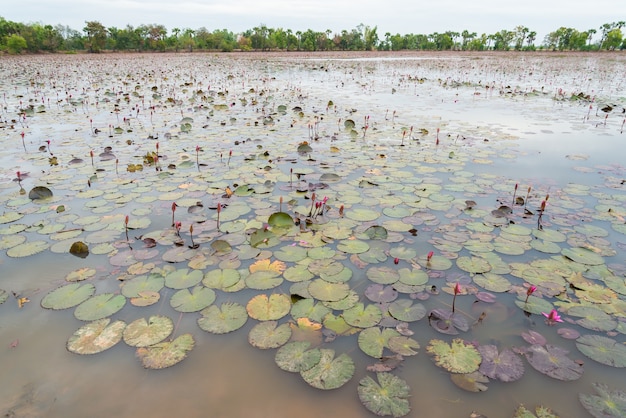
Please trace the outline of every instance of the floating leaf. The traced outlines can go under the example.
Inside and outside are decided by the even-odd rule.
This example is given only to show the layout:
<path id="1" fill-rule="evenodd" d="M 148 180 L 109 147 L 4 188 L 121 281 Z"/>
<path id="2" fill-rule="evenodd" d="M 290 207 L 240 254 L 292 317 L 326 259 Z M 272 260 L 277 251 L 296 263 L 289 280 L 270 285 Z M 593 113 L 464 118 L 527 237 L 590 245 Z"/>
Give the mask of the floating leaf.
<path id="1" fill-rule="evenodd" d="M 584 265 L 588 265 L 592 266 L 604 264 L 604 260 L 602 256 L 586 248 L 578 247 L 574 248 L 563 249 L 561 252 L 562 255 L 576 262 Z"/>
<path id="2" fill-rule="evenodd" d="M 192 312 L 196 312 L 201 310 L 212 304 L 215 301 L 216 297 L 215 291 L 209 288 L 199 285 L 190 290 L 191 289 L 182 289 L 173 294 L 170 300 L 170 304 L 176 311 L 185 313 Z"/>
<path id="3" fill-rule="evenodd" d="M 78 319 L 84 321 L 93 321 L 107 317 L 117 312 L 123 308 L 126 302 L 126 298 L 122 295 L 116 295 L 112 293 L 105 293 L 91 297 L 77 306 L 74 312 L 74 316 Z"/>
<path id="4" fill-rule="evenodd" d="M 519 356 L 509 349 L 498 352 L 498 348 L 494 345 L 482 345 L 477 348 L 482 357 L 482 361 L 480 365 L 479 371 L 483 374 L 492 379 L 496 379 L 505 382 L 510 382 L 518 380 L 523 376 L 524 370 L 523 363 Z"/>
<path id="5" fill-rule="evenodd" d="M 595 307 L 589 306 L 575 306 L 567 310 L 567 314 L 576 317 L 581 317 L 575 322 L 588 329 L 599 331 L 612 331 L 617 325 L 617 321 L 615 320 L 609 315 L 603 311 Z"/>
<path id="6" fill-rule="evenodd" d="M 199 327 L 205 331 L 217 334 L 225 334 L 236 330 L 240 328 L 247 322 L 248 316 L 245 307 L 237 303 L 229 302 L 225 302 L 219 307 L 215 305 L 210 306 L 201 311 L 202 317 L 197 320 Z"/>
<path id="7" fill-rule="evenodd" d="M 71 254 L 81 258 L 86 258 L 89 254 L 89 250 L 88 245 L 80 241 L 77 241 L 72 244 L 69 251 Z"/>
<path id="8" fill-rule="evenodd" d="M 344 283 L 334 283 L 328 282 L 322 279 L 315 279 L 308 286 L 309 293 L 315 298 L 322 301 L 337 302 L 347 297 L 350 291 L 350 289 L 348 285 Z"/>
<path id="9" fill-rule="evenodd" d="M 170 335 L 174 327 L 173 321 L 168 317 L 160 315 L 154 315 L 147 320 L 144 318 L 139 318 L 129 324 L 124 330 L 123 337 L 125 343 L 133 347 L 146 347 L 161 342 Z"/>
<path id="10" fill-rule="evenodd" d="M 44 308 L 57 310 L 70 308 L 78 305 L 82 303 L 92 296 L 95 292 L 95 286 L 90 283 L 80 284 L 82 283 L 74 283 L 62 286 L 48 293 L 41 301 L 41 306 Z"/>
<path id="11" fill-rule="evenodd" d="M 174 289 L 183 289 L 195 286 L 201 282 L 203 278 L 203 274 L 201 270 L 192 270 L 185 268 L 173 271 L 165 276 L 165 286 Z"/>
<path id="12" fill-rule="evenodd" d="M 121 288 L 122 295 L 131 298 L 141 297 L 140 293 L 145 291 L 158 292 L 164 287 L 164 277 L 158 274 L 151 274 L 149 275 L 138 276 L 124 282 Z"/>
<path id="13" fill-rule="evenodd" d="M 478 350 L 471 345 L 460 339 L 454 339 L 450 345 L 444 341 L 435 339 L 431 340 L 427 348 L 427 352 L 433 355 L 437 366 L 441 367 L 452 373 L 470 373 L 478 370 L 482 358 Z"/>
<path id="14" fill-rule="evenodd" d="M 291 308 L 291 302 L 289 297 L 283 294 L 273 294 L 268 297 L 266 294 L 259 294 L 252 298 L 247 304 L 246 309 L 251 318 L 261 321 L 277 320 L 288 314 Z"/>
<path id="15" fill-rule="evenodd" d="M 342 316 L 348 324 L 356 327 L 367 328 L 377 325 L 382 318 L 382 312 L 376 305 L 368 305 L 366 306 L 362 303 L 358 303 L 350 309 L 344 310 Z"/>
<path id="16" fill-rule="evenodd" d="M 46 241 L 38 240 L 39 241 L 26 242 L 15 246 L 7 250 L 7 256 L 14 258 L 18 258 L 30 256 L 37 254 L 49 248 L 50 244 Z"/>
<path id="17" fill-rule="evenodd" d="M 465 317 L 460 314 L 453 313 L 451 310 L 443 309 L 435 309 L 429 312 L 429 324 L 437 331 L 444 334 L 453 335 L 457 335 L 459 330 L 465 332 L 469 330 L 469 325 Z"/>
<path id="18" fill-rule="evenodd" d="M 53 195 L 52 191 L 48 188 L 43 186 L 37 186 L 30 190 L 28 197 L 32 200 L 44 199 L 51 198 Z"/>
<path id="19" fill-rule="evenodd" d="M 320 362 L 321 356 L 321 351 L 316 348 L 309 349 L 311 343 L 307 341 L 294 341 L 286 344 L 278 349 L 275 356 L 275 361 L 280 369 L 290 372 L 301 372 L 309 370 Z"/>
<path id="20" fill-rule="evenodd" d="M 610 338 L 597 335 L 584 335 L 576 340 L 576 346 L 583 354 L 598 362 L 609 366 L 621 368 L 622 367 L 626 367 L 626 345 L 621 344 Z"/>
<path id="21" fill-rule="evenodd" d="M 372 284 L 365 289 L 365 295 L 370 301 L 375 302 L 391 302 L 395 300 L 398 296 L 398 292 L 394 290 L 392 286 L 384 286 L 380 284 Z"/>
<path id="22" fill-rule="evenodd" d="M 568 351 L 559 347 L 548 344 L 545 347 L 540 345 L 533 345 L 528 348 L 526 354 L 527 359 L 533 368 L 555 379 L 566 381 L 576 380 L 582 376 L 583 372 L 583 367 L 567 357 Z"/>
<path id="23" fill-rule="evenodd" d="M 257 324 L 251 329 L 248 338 L 250 344 L 257 348 L 264 349 L 278 348 L 286 343 L 291 336 L 292 332 L 290 326 L 286 323 L 279 326 L 277 321 L 265 321 Z"/>
<path id="24" fill-rule="evenodd" d="M 390 373 L 383 372 L 376 375 L 378 382 L 377 382 L 369 376 L 367 376 L 360 380 L 358 390 L 359 399 L 368 410 L 379 416 L 386 416 L 401 417 L 407 415 L 410 411 L 410 407 L 408 399 L 410 396 L 410 389 L 406 381 Z"/>
<path id="25" fill-rule="evenodd" d="M 288 214 L 284 212 L 276 212 L 269 216 L 268 221 L 268 225 L 274 228 L 289 228 L 294 226 L 294 221 L 292 217 Z"/>
<path id="26" fill-rule="evenodd" d="M 67 343 L 67 349 L 71 352 L 78 354 L 95 354 L 111 348 L 115 345 L 122 339 L 122 335 L 126 325 L 123 321 L 116 321 L 109 325 L 111 319 L 105 318 L 87 324 L 78 329 L 69 339 Z"/>
<path id="27" fill-rule="evenodd" d="M 351 379 L 354 373 L 355 368 L 353 360 L 346 354 L 344 353 L 335 358 L 335 351 L 331 349 L 320 349 L 321 355 L 319 363 L 307 371 L 300 372 L 303 379 L 310 385 L 318 389 L 327 390 L 335 389 L 341 387 Z"/>
<path id="28" fill-rule="evenodd" d="M 392 329 L 387 328 L 381 329 L 378 327 L 371 327 L 361 331 L 359 334 L 358 341 L 359 348 L 366 354 L 370 356 L 378 359 L 382 358 L 384 348 L 388 347 L 389 342 L 389 338 L 401 336 L 398 332 Z"/>
<path id="29" fill-rule="evenodd" d="M 419 353 L 416 350 L 420 348 L 420 346 L 418 342 L 411 338 L 406 336 L 398 336 L 389 338 L 388 347 L 391 351 L 395 353 L 406 357 L 416 355 Z"/>
<path id="30" fill-rule="evenodd" d="M 411 300 L 407 299 L 400 299 L 389 305 L 389 313 L 395 318 L 401 321 L 410 322 L 417 321 L 423 318 L 426 313 L 426 309 L 423 305 L 419 303 L 415 303 Z"/>
<path id="31" fill-rule="evenodd" d="M 491 271 L 491 266 L 488 261 L 482 258 L 478 257 L 459 257 L 456 261 L 457 266 L 462 270 L 471 273 L 485 273 Z"/>
<path id="32" fill-rule="evenodd" d="M 141 361 L 144 367 L 148 369 L 161 369 L 173 366 L 183 360 L 193 348 L 195 343 L 192 334 L 183 334 L 172 341 L 159 343 L 146 347 L 139 347 L 136 351 L 136 355 Z"/>
<path id="33" fill-rule="evenodd" d="M 471 392 L 483 392 L 489 389 L 485 384 L 489 382 L 489 378 L 483 374 L 479 371 L 466 374 L 451 374 L 450 377 L 453 383 L 457 386 L 464 390 Z"/>
<path id="34" fill-rule="evenodd" d="M 579 394 L 579 399 L 584 408 L 595 418 L 623 417 L 626 416 L 626 392 L 619 390 L 611 390 L 607 385 L 600 383 L 592 383 L 593 386 L 598 395 L 593 395 Z"/>

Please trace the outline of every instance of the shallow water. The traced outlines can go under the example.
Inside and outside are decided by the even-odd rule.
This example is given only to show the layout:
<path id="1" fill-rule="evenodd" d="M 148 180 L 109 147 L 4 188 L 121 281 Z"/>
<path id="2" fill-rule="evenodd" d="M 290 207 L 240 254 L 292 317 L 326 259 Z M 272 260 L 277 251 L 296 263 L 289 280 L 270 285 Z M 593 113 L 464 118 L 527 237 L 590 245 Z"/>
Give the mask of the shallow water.
<path id="1" fill-rule="evenodd" d="M 54 224 L 60 217 L 68 229 L 76 225 L 61 216 L 118 215 L 113 244 L 124 250 L 123 215 L 150 219 L 150 226 L 132 231 L 131 236 L 170 229 L 170 194 L 209 205 L 221 196 L 227 183 L 289 185 L 289 168 L 303 172 L 306 182 L 317 182 L 322 172 L 339 172 L 344 180 L 317 193 L 329 196 L 335 210 L 349 196 L 355 203 L 345 208 L 388 206 L 386 200 L 410 193 L 411 184 L 388 183 L 388 194 L 353 186 L 364 177 L 376 182 L 405 170 L 420 184 L 438 184 L 456 200 L 450 209 L 435 211 L 438 223 L 417 225 L 418 237 L 404 234 L 403 243 L 424 255 L 433 248 L 428 240 L 442 236 L 448 227 L 469 216 L 456 206 L 467 198 L 478 201 L 478 208 L 487 212 L 498 207 L 497 199 L 509 201 L 516 182 L 522 193 L 532 184 L 531 208 L 535 211 L 546 192 L 551 194 L 544 226 L 571 232 L 564 220 L 601 226 L 609 232 L 605 238 L 614 253 L 605 255 L 606 264 L 623 264 L 625 236 L 594 216 L 592 209 L 600 201 L 618 205 L 624 190 L 619 180 L 625 178 L 621 109 L 626 105 L 626 56 L 617 54 L 562 56 L 535 54 L 434 56 L 426 55 L 402 58 L 316 57 L 312 60 L 278 57 L 223 55 L 138 55 L 9 57 L 0 61 L 4 87 L 0 193 L 1 213 L 19 211 L 24 218 L 2 225 L 25 224 L 27 241 L 42 240 L 54 243 L 51 234 L 40 234 L 38 223 Z M 274 362 L 275 350 L 257 350 L 246 341 L 254 320 L 229 335 L 212 335 L 197 326 L 198 313 L 178 314 L 168 303 L 173 290 L 164 288 L 156 306 L 140 308 L 128 304 L 113 317 L 128 322 L 155 314 L 167 315 L 177 324 L 176 335 L 190 332 L 196 345 L 184 361 L 165 370 L 146 370 L 123 342 L 98 355 L 80 356 L 66 351 L 65 342 L 84 323 L 74 318 L 73 309 L 54 311 L 39 307 L 46 293 L 64 283 L 66 275 L 82 267 L 94 267 L 97 293 L 118 291 L 127 266 L 112 266 L 107 255 L 90 254 L 86 259 L 47 250 L 29 257 L 13 258 L 0 251 L 0 288 L 31 300 L 20 309 L 12 295 L 0 307 L 0 412 L 15 417 L 149 416 L 273 417 L 374 416 L 360 404 L 356 387 L 374 360 L 360 351 L 356 336 L 342 337 L 323 346 L 348 353 L 356 363 L 356 373 L 344 387 L 329 391 L 314 390 L 297 375 L 281 371 Z M 517 288 L 509 294 L 498 294 L 497 304 L 476 303 L 470 294 L 457 297 L 457 308 L 474 320 L 484 311 L 487 318 L 459 337 L 482 344 L 516 347 L 525 345 L 519 333 L 531 329 L 541 333 L 552 343 L 570 350 L 570 357 L 584 362 L 585 372 L 578 381 L 560 382 L 535 371 L 525 359 L 525 376 L 513 383 L 490 382 L 488 392 L 468 393 L 453 385 L 447 372 L 435 365 L 425 349 L 432 339 L 452 340 L 429 327 L 426 318 L 410 325 L 421 347 L 417 356 L 407 358 L 395 373 L 410 385 L 411 416 L 469 416 L 473 410 L 490 417 L 511 416 L 518 405 L 551 407 L 560 417 L 588 417 L 578 400 L 578 393 L 593 393 L 592 382 L 603 382 L 615 390 L 626 390 L 621 369 L 602 365 L 578 352 L 573 341 L 563 339 L 538 315 L 527 316 L 514 304 Z M 126 173 L 126 165 L 155 149 L 156 141 L 158 137 L 166 180 L 160 180 L 152 166 L 140 174 Z M 278 205 L 278 194 L 299 201 L 290 210 L 309 204 L 299 192 L 277 188 L 250 201 L 260 213 Z M 27 192 L 35 185 L 48 184 L 55 194 L 54 202 L 33 203 L 19 194 L 15 171 L 31 173 L 20 182 Z M 312 162 L 294 152 L 299 142 L 309 139 L 309 125 L 319 120 L 320 139 L 312 142 Z M 100 151 L 111 145 L 119 160 L 119 174 L 115 175 L 115 161 L 95 160 L 96 178 L 88 150 Z M 344 254 L 335 256 L 355 272 L 350 286 L 363 291 L 368 278 Z M 167 170 L 168 163 L 195 162 L 195 145 L 202 144 L 205 166 Z M 214 102 L 228 104 L 229 110 L 211 112 L 211 104 L 192 97 L 200 89 L 213 92 Z M 233 301 L 245 304 L 258 290 L 218 294 L 217 302 Z M 216 236 L 215 226 L 204 231 L 196 223 L 202 254 L 212 256 L 207 243 Z M 460 272 L 469 284 L 472 279 L 453 264 L 452 270 L 428 282 L 442 288 Z M 46 110 L 18 121 L 17 110 L 29 101 L 36 106 L 42 101 Z M 450 306 L 452 296 L 443 292 L 424 302 L 428 309 Z M 549 256 L 530 250 L 520 257 L 501 255 L 508 262 L 528 262 Z M 458 172 L 467 172 L 473 187 L 460 192 L 450 185 L 465 184 Z M 596 98 L 592 103 L 566 100 L 581 91 Z M 191 133 L 180 133 L 180 119 L 194 117 Z M 349 116 L 356 122 L 357 135 L 351 136 L 342 125 Z M 204 209 L 202 223 L 213 226 L 216 211 Z M 102 197 L 79 198 L 78 191 L 103 190 Z M 204 271 L 231 263 L 231 256 L 215 260 Z M 133 130 L 108 137 L 109 125 Z M 572 184 L 590 187 L 578 195 L 567 191 Z M 266 293 L 289 293 L 289 281 Z M 187 224 L 195 218 L 182 209 L 176 214 Z M 607 120 L 598 108 L 607 104 L 614 107 Z M 49 166 L 50 151 L 60 158 L 59 166 Z M 623 345 L 625 326 L 612 337 Z M 290 108 L 302 105 L 304 118 L 291 113 Z M 151 98 L 150 86 L 157 86 L 162 98 Z M 413 139 L 402 139 L 402 132 L 414 127 Z M 284 103 L 289 111 L 286 115 L 276 114 L 277 106 Z M 119 116 L 114 112 L 112 102 L 121 97 Z M 274 124 L 263 125 L 263 117 L 273 113 Z M 619 307 L 616 316 L 623 326 L 626 314 Z M 533 229 L 536 218 L 518 220 Z M 84 159 L 82 164 L 68 165 L 72 156 Z M 67 212 L 57 214 L 54 207 L 65 203 Z M 514 284 L 521 287 L 525 280 L 508 276 Z M 234 150 L 232 163 L 225 163 L 229 149 Z M 270 153 L 269 159 L 260 155 L 259 145 Z M 330 144 L 340 148 L 340 153 L 329 152 Z M 169 264 L 158 258 L 151 261 L 160 266 Z M 103 132 L 93 136 L 90 124 Z M 360 130 L 369 115 L 368 131 Z M 434 145 L 438 127 L 441 145 Z M 136 192 L 131 202 L 122 197 Z M 84 103 L 69 104 L 79 96 Z M 242 269 L 253 261 L 241 260 Z M 420 212 L 430 209 L 415 203 Z M 390 257 L 382 264 L 394 266 Z M 23 146 L 19 132 L 26 132 Z M 419 136 L 420 127 L 430 132 Z"/>

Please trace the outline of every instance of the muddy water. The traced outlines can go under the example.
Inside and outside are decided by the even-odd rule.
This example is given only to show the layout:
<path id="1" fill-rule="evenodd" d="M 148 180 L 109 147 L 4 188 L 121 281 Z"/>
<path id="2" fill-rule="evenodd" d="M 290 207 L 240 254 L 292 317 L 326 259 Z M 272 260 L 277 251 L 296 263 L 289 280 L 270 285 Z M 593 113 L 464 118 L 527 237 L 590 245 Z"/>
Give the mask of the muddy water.
<path id="1" fill-rule="evenodd" d="M 361 138 L 365 152 L 385 153 L 389 161 L 402 161 L 408 149 L 419 157 L 419 148 L 398 148 L 404 127 L 426 128 L 431 132 L 420 142 L 433 141 L 436 127 L 448 143 L 455 142 L 464 152 L 489 159 L 491 163 L 467 162 L 466 169 L 514 182 L 560 186 L 571 182 L 593 185 L 603 183 L 605 175 L 624 176 L 622 153 L 615 153 L 625 136 L 620 133 L 621 117 L 612 113 L 606 122 L 595 101 L 588 119 L 588 102 L 554 101 L 555 96 L 581 92 L 598 97 L 597 102 L 625 105 L 624 57 L 508 55 L 427 56 L 394 58 L 345 56 L 284 58 L 222 56 L 218 57 L 199 55 L 185 56 L 54 57 L 59 83 L 68 85 L 55 88 L 63 100 L 65 90 L 80 94 L 80 86 L 126 86 L 106 79 L 111 63 L 156 72 L 154 84 L 167 84 L 165 71 L 178 70 L 179 88 L 172 87 L 172 94 L 187 101 L 192 94 L 181 87 L 186 78 L 204 86 L 228 91 L 227 98 L 234 101 L 250 87 L 269 89 L 277 97 L 297 89 L 308 111 L 323 112 L 329 99 L 340 109 L 326 116 L 320 126 L 327 135 L 341 131 L 339 117 L 346 118 L 346 109 L 358 109 L 353 119 L 371 116 L 371 129 L 383 130 L 386 135 Z M 217 336 L 202 332 L 196 324 L 197 314 L 180 314 L 169 308 L 167 293 L 158 304 L 148 308 L 126 307 L 114 317 L 128 322 L 157 313 L 169 316 L 177 325 L 176 334 L 192 333 L 197 343 L 187 359 L 174 367 L 158 371 L 145 370 L 134 356 L 134 350 L 122 343 L 95 356 L 78 356 L 65 350 L 66 339 L 83 323 L 74 318 L 71 310 L 56 312 L 40 308 L 41 297 L 63 283 L 67 273 L 86 266 L 95 268 L 98 292 L 118 290 L 121 269 L 110 265 L 106 256 L 91 255 L 86 259 L 47 252 L 31 257 L 13 258 L 0 254 L 0 287 L 31 300 L 21 309 L 12 295 L 0 308 L 0 411 L 7 416 L 26 417 L 190 416 L 231 417 L 373 417 L 359 402 L 355 389 L 372 360 L 359 351 L 355 336 L 342 338 L 331 345 L 337 352 L 348 352 L 358 365 L 352 381 L 336 391 L 319 391 L 308 386 L 299 376 L 282 371 L 274 363 L 274 350 L 260 351 L 246 341 L 254 320 L 232 334 Z M 524 345 L 518 333 L 529 328 L 541 332 L 554 344 L 571 349 L 572 357 L 585 362 L 583 378 L 574 382 L 554 381 L 526 365 L 525 377 L 514 383 L 491 382 L 488 392 L 473 394 L 455 387 L 446 372 L 435 366 L 424 350 L 430 339 L 443 337 L 420 320 L 414 337 L 422 346 L 419 355 L 406 360 L 397 373 L 410 385 L 413 417 L 468 416 L 473 410 L 491 417 L 511 416 L 517 404 L 549 406 L 562 417 L 588 416 L 577 401 L 577 393 L 591 393 L 591 382 L 603 382 L 615 389 L 625 390 L 620 370 L 595 363 L 578 352 L 573 342 L 558 337 L 537 315 L 527 319 L 513 303 L 514 296 L 503 295 L 496 305 L 475 306 L 473 297 L 459 298 L 457 307 L 475 318 L 487 311 L 485 323 L 473 327 L 469 339 L 508 347 Z M 14 77 L 2 116 L 6 124 L 1 133 L 4 141 L 13 141 L 1 153 L 3 211 L 12 210 L 18 197 L 13 179 L 15 170 L 31 171 L 33 178 L 50 169 L 45 151 L 32 158 L 48 136 L 88 162 L 89 118 L 106 131 L 108 124 L 118 124 L 118 117 L 102 104 L 103 94 L 90 92 L 91 104 L 50 108 L 23 124 L 10 122 L 18 105 L 17 92 L 25 98 L 35 97 L 26 70 L 28 58 L 11 58 L 4 70 Z M 144 108 L 136 119 L 144 127 L 138 132 L 164 136 L 182 113 L 188 113 L 190 104 L 160 111 L 151 122 Z M 167 224 L 169 201 L 152 205 L 154 225 Z M 101 67 L 100 80 L 93 73 L 87 81 L 75 76 L 76 68 Z M 259 105 L 236 110 L 238 119 L 266 111 Z M 220 301 L 248 302 L 249 294 L 220 295 Z M 23 157 L 19 130 L 28 130 L 26 145 L 31 156 Z M 234 67 L 245 81 L 226 79 L 223 70 Z M 71 181 L 62 192 L 68 196 L 86 187 Z M 39 220 L 36 206 L 21 223 L 30 224 Z M 251 128 L 239 128 L 233 135 L 245 140 Z M 72 176 L 83 177 L 88 170 L 65 168 Z M 337 145 L 348 147 L 352 140 L 340 136 Z M 613 232 L 608 238 L 614 244 L 625 238 Z M 623 264 L 623 250 L 609 260 Z M 296 134 L 306 140 L 306 125 L 299 127 Z M 74 212 L 85 216 L 88 212 L 76 203 Z M 443 181 L 451 177 L 444 171 L 436 176 Z M 146 153 L 138 145 L 135 155 Z M 96 96 L 102 102 L 94 111 Z M 224 129 L 231 129 L 226 117 Z M 101 164 L 112 170 L 111 162 Z M 623 343 L 623 334 L 614 337 Z"/>

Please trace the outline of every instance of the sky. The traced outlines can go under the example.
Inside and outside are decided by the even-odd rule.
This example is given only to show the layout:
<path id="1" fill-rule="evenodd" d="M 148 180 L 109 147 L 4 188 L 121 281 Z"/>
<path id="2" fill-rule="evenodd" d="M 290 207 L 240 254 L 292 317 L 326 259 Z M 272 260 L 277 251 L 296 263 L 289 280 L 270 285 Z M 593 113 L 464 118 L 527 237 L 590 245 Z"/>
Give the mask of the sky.
<path id="1" fill-rule="evenodd" d="M 466 29 L 471 32 L 493 34 L 503 29 L 512 30 L 517 26 L 522 25 L 537 33 L 537 43 L 541 43 L 546 35 L 562 26 L 584 31 L 592 28 L 598 30 L 602 24 L 626 20 L 626 1 L 621 0 L 375 0 L 22 0 L 0 0 L 0 16 L 12 21 L 26 23 L 60 24 L 82 31 L 86 21 L 98 21 L 106 27 L 123 28 L 130 24 L 135 27 L 144 24 L 162 24 L 169 30 L 191 28 L 224 29 L 238 33 L 262 24 L 274 28 L 292 29 L 294 33 L 299 30 L 331 31 L 335 33 L 345 29 L 349 31 L 361 24 L 372 27 L 377 26 L 379 38 L 383 39 L 386 32 L 405 34 L 409 33 L 422 34 L 450 31 L 461 32 Z"/>

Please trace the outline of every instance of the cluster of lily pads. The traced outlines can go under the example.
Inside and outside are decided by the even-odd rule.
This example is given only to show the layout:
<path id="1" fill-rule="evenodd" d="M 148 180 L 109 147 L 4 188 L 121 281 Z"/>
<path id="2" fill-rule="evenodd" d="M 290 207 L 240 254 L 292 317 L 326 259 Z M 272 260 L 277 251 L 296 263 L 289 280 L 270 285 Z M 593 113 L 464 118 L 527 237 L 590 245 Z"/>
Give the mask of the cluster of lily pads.
<path id="1" fill-rule="evenodd" d="M 3 184 L 0 247 L 12 259 L 50 252 L 84 257 L 86 266 L 69 273 L 64 284 L 44 295 L 40 306 L 51 310 L 73 309 L 76 319 L 86 322 L 66 341 L 69 352 L 94 355 L 125 341 L 147 369 L 162 369 L 184 360 L 194 347 L 196 337 L 189 333 L 178 335 L 174 321 L 165 314 L 141 316 L 129 323 L 114 318 L 120 311 L 166 303 L 177 313 L 197 315 L 198 328 L 214 335 L 235 332 L 252 320 L 247 339 L 257 349 L 274 349 L 276 365 L 320 390 L 336 389 L 351 381 L 359 364 L 350 353 L 333 349 L 333 341 L 353 338 L 363 354 L 373 359 L 356 390 L 363 405 L 377 415 L 406 416 L 410 410 L 410 386 L 400 376 L 410 369 L 409 357 L 417 355 L 425 326 L 443 335 L 429 340 L 425 350 L 460 389 L 483 392 L 491 381 L 512 382 L 524 376 L 524 357 L 533 369 L 554 379 L 568 381 L 580 378 L 585 368 L 562 347 L 549 343 L 540 333 L 530 329 L 520 332 L 520 346 L 509 347 L 472 341 L 474 326 L 489 327 L 490 306 L 507 299 L 519 308 L 512 318 L 530 316 L 536 324 L 557 311 L 571 326 L 557 326 L 559 336 L 574 341 L 579 352 L 602 365 L 626 368 L 626 285 L 624 264 L 606 262 L 624 251 L 609 234 L 626 234 L 623 186 L 616 177 L 606 176 L 604 184 L 528 185 L 524 196 L 516 196 L 519 181 L 480 170 L 501 153 L 496 136 L 487 147 L 476 132 L 442 132 L 428 125 L 416 129 L 395 112 L 361 115 L 347 99 L 304 97 L 300 89 L 280 86 L 282 64 L 250 62 L 252 66 L 276 65 L 276 76 L 253 81 L 244 73 L 209 71 L 198 79 L 184 80 L 184 72 L 158 79 L 149 70 L 114 75 L 114 82 L 95 83 L 46 105 L 35 99 L 59 91 L 50 81 L 35 79 L 25 93 L 13 95 L 15 123 L 11 133 L 27 132 L 9 148 L 27 167 Z M 626 413 L 625 393 L 597 382 L 598 396 L 580 394 L 580 403 L 595 416 L 619 416 Z M 50 138 L 36 129 L 49 112 L 80 132 Z M 105 257 L 116 273 L 103 281 L 87 260 Z M 481 316 L 454 307 L 455 297 L 475 300 Z M 428 79 L 401 80 L 397 89 L 419 89 Z M 515 416 L 532 416 L 528 410 L 520 406 Z M 316 63 L 305 69 L 317 77 Z M 229 65 L 210 60 L 221 71 Z M 541 416 L 556 416 L 542 408 Z M 0 303 L 10 294 L 2 291 Z"/>

